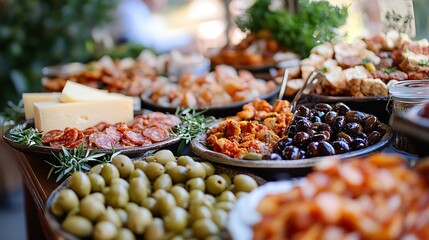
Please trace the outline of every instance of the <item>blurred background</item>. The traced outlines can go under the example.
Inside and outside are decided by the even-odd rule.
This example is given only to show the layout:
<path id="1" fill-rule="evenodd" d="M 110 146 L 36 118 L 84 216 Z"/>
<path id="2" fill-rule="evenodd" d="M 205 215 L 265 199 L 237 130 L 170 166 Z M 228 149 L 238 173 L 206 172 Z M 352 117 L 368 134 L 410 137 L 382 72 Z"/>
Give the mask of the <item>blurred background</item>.
<path id="1" fill-rule="evenodd" d="M 135 57 L 144 49 L 148 48 L 158 53 L 168 52 L 176 48 L 183 52 L 198 52 L 205 53 L 212 48 L 220 48 L 229 43 L 237 43 L 246 36 L 234 24 L 236 18 L 252 5 L 255 0 L 80 0 L 68 1 L 46 0 L 0 0 L 0 113 L 8 118 L 13 118 L 5 107 L 17 105 L 23 92 L 36 92 L 43 91 L 41 82 L 43 66 L 74 62 L 88 62 L 109 54 L 113 58 Z M 15 153 L 0 139 L 0 239 L 25 239 L 25 226 L 20 174 L 15 165 Z M 349 18 L 342 30 L 347 32 L 350 39 L 365 33 L 373 33 L 381 31 L 377 1 L 367 0 L 330 0 L 331 4 L 349 4 Z M 416 18 L 417 38 L 428 38 L 429 8 L 426 7 L 424 0 L 413 0 Z"/>

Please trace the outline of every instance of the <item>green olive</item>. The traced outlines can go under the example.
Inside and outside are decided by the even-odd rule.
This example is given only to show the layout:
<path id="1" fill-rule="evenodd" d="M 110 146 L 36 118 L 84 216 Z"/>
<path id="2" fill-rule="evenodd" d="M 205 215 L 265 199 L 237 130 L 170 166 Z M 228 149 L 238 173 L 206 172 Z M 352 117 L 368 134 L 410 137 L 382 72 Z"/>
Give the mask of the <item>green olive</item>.
<path id="1" fill-rule="evenodd" d="M 98 219 L 105 211 L 106 210 L 104 204 L 92 196 L 87 196 L 80 201 L 80 210 L 79 214 L 87 218 L 92 221 L 94 221 Z"/>
<path id="2" fill-rule="evenodd" d="M 127 225 L 130 230 L 137 234 L 142 234 L 150 223 L 152 221 L 153 217 L 150 211 L 144 208 L 140 207 L 134 211 L 130 213 L 129 214 L 128 223 Z"/>
<path id="3" fill-rule="evenodd" d="M 107 202 L 107 204 L 115 208 L 118 208 L 125 207 L 129 200 L 129 195 L 128 190 L 125 186 L 118 184 L 111 186 L 110 190 L 106 198 Z"/>
<path id="4" fill-rule="evenodd" d="M 70 188 L 76 193 L 79 198 L 82 198 L 86 196 L 90 193 L 91 189 L 91 183 L 89 178 L 85 173 L 78 171 L 77 171 L 72 174 L 72 175 L 69 182 Z"/>
<path id="5" fill-rule="evenodd" d="M 190 216 L 189 221 L 192 223 L 200 219 L 208 218 L 212 218 L 212 214 L 210 210 L 207 206 L 201 205 L 192 205 L 189 210 Z"/>
<path id="6" fill-rule="evenodd" d="M 255 180 L 249 176 L 247 175 L 241 174 L 237 174 L 239 175 L 235 175 L 233 179 L 233 182 L 235 186 L 235 191 L 238 192 L 240 191 L 249 192 L 258 187 L 258 186 Z"/>
<path id="7" fill-rule="evenodd" d="M 148 195 L 148 189 L 146 185 L 146 183 L 143 178 L 134 178 L 130 179 L 130 184 L 129 193 L 130 201 L 134 202 L 140 205 L 141 205 L 143 201 Z"/>
<path id="8" fill-rule="evenodd" d="M 112 207 L 108 206 L 106 209 L 106 211 L 99 217 L 97 221 L 107 221 L 112 223 L 118 228 L 122 227 L 123 224 L 121 219 L 120 217 Z"/>
<path id="9" fill-rule="evenodd" d="M 235 191 L 235 186 L 236 185 L 232 184 L 225 190 L 236 192 L 238 191 Z"/>
<path id="10" fill-rule="evenodd" d="M 128 215 L 132 212 L 139 208 L 140 206 L 137 204 L 133 202 L 128 202 L 125 206 L 124 208 L 125 210 L 128 214 Z"/>
<path id="11" fill-rule="evenodd" d="M 154 218 L 153 220 L 148 226 L 144 233 L 144 239 L 159 240 L 167 239 L 165 237 L 164 222 L 159 218 Z"/>
<path id="12" fill-rule="evenodd" d="M 171 169 L 173 167 L 178 166 L 177 163 L 178 162 L 173 161 L 169 161 L 171 162 L 167 162 L 164 166 L 165 170 L 165 172 L 168 172 L 170 168 Z"/>
<path id="13" fill-rule="evenodd" d="M 142 160 L 138 160 L 133 162 L 134 166 L 134 169 L 138 169 L 143 170 L 145 166 L 146 166 L 148 162 Z"/>
<path id="14" fill-rule="evenodd" d="M 115 209 L 114 209 L 119 218 L 120 218 L 121 222 L 121 226 L 123 226 L 127 223 L 128 219 L 128 213 L 122 208 L 117 208 Z"/>
<path id="15" fill-rule="evenodd" d="M 84 217 L 76 215 L 75 215 L 68 217 L 62 222 L 61 227 L 67 232 L 77 237 L 82 238 L 90 237 L 93 230 L 93 226 L 91 222 L 91 221 Z"/>
<path id="16" fill-rule="evenodd" d="M 185 188 L 178 186 L 174 186 L 170 189 L 170 193 L 172 194 L 176 201 L 177 206 L 181 207 L 182 208 L 187 209 L 189 205 L 189 201 L 190 197 L 189 193 L 185 190 Z"/>
<path id="17" fill-rule="evenodd" d="M 154 156 L 147 156 L 145 159 L 145 160 L 147 163 L 152 162 L 156 162 L 156 160 Z"/>
<path id="18" fill-rule="evenodd" d="M 213 216 L 212 218 L 215 223 L 219 228 L 220 229 L 224 229 L 226 226 L 228 218 L 228 214 L 225 210 L 221 209 L 217 209 L 213 212 Z"/>
<path id="19" fill-rule="evenodd" d="M 219 231 L 219 229 L 215 223 L 210 219 L 204 218 L 206 219 L 200 219 L 196 221 L 192 224 L 192 228 L 194 233 L 194 236 L 200 239 L 206 238 L 206 237 L 217 234 Z"/>
<path id="20" fill-rule="evenodd" d="M 145 198 L 142 202 L 142 207 L 144 207 L 151 211 L 153 214 L 155 211 L 156 202 L 157 202 L 155 198 L 151 197 L 149 197 Z"/>
<path id="21" fill-rule="evenodd" d="M 192 157 L 188 156 L 181 156 L 177 158 L 177 163 L 178 165 L 185 166 L 190 163 L 194 162 L 194 159 Z"/>
<path id="22" fill-rule="evenodd" d="M 52 205 L 51 206 L 51 210 L 54 215 L 58 217 L 64 216 L 65 212 L 60 206 L 57 201 L 54 201 Z"/>
<path id="23" fill-rule="evenodd" d="M 206 177 L 213 175 L 215 172 L 215 167 L 211 164 L 213 163 L 207 162 L 202 162 L 203 166 L 205 167 L 206 173 Z"/>
<path id="24" fill-rule="evenodd" d="M 154 181 L 153 186 L 154 191 L 156 191 L 159 189 L 163 189 L 167 191 L 168 191 L 171 189 L 172 185 L 172 181 L 171 177 L 167 174 L 162 174 Z"/>
<path id="25" fill-rule="evenodd" d="M 166 195 L 167 193 L 164 189 L 160 189 L 158 190 L 154 192 L 153 191 L 152 197 L 155 197 L 153 198 L 158 199 Z"/>
<path id="26" fill-rule="evenodd" d="M 203 199 L 205 195 L 204 192 L 198 189 L 194 189 L 194 190 L 189 191 L 190 199 Z"/>
<path id="27" fill-rule="evenodd" d="M 229 211 L 233 208 L 234 204 L 235 203 L 224 201 L 223 202 L 219 202 L 214 206 L 218 209 L 221 209 L 226 211 L 227 212 L 231 212 Z"/>
<path id="28" fill-rule="evenodd" d="M 186 229 L 182 231 L 181 236 L 185 239 L 196 239 L 194 238 L 193 237 L 193 232 L 191 228 L 186 228 Z"/>
<path id="29" fill-rule="evenodd" d="M 233 192 L 229 191 L 225 191 L 223 192 L 217 197 L 217 201 L 222 202 L 220 201 L 224 201 L 235 202 L 236 201 L 236 197 Z"/>
<path id="30" fill-rule="evenodd" d="M 105 204 L 106 200 L 105 201 L 105 197 L 102 193 L 98 192 L 94 192 L 96 193 L 92 193 L 89 195 L 87 196 L 90 196 L 99 201 L 103 204 Z"/>
<path id="31" fill-rule="evenodd" d="M 143 179 L 145 183 L 146 187 L 150 189 L 151 185 L 150 181 L 146 175 L 143 171 L 144 170 L 139 169 L 135 169 L 130 175 L 129 179 L 128 180 L 132 179 L 133 178 L 140 177 L 138 178 L 143 178 Z"/>
<path id="32" fill-rule="evenodd" d="M 154 155 L 154 159 L 155 157 L 156 161 L 164 165 L 169 162 L 173 162 L 177 160 L 176 159 L 174 155 L 170 150 L 165 149 L 163 150 L 157 151 Z"/>
<path id="33" fill-rule="evenodd" d="M 204 179 L 206 176 L 206 171 L 204 165 L 199 162 L 193 162 L 186 165 L 186 171 L 188 178 L 200 178 Z"/>
<path id="34" fill-rule="evenodd" d="M 201 178 L 191 178 L 193 179 L 189 179 L 186 183 L 186 188 L 189 192 L 196 189 L 201 190 L 203 192 L 205 192 L 206 186 L 204 180 Z"/>
<path id="35" fill-rule="evenodd" d="M 207 237 L 203 240 L 220 240 L 228 238 L 226 237 L 227 238 L 220 236 L 216 235 L 212 235 Z"/>
<path id="36" fill-rule="evenodd" d="M 89 173 L 88 176 L 90 180 L 91 184 L 91 192 L 102 192 L 105 186 L 105 182 L 103 177 L 101 175 L 94 173 Z"/>
<path id="37" fill-rule="evenodd" d="M 120 229 L 119 229 L 117 234 L 115 238 L 113 239 L 118 240 L 134 240 L 136 239 L 134 233 L 130 230 L 126 228 L 122 228 Z"/>
<path id="38" fill-rule="evenodd" d="M 127 189 L 129 189 L 129 182 L 124 179 L 120 178 L 116 178 L 112 179 L 110 183 L 110 187 L 111 187 L 117 184 L 122 185 Z"/>
<path id="39" fill-rule="evenodd" d="M 240 198 L 247 195 L 248 193 L 249 192 L 245 192 L 239 191 L 241 192 L 236 192 L 236 194 L 235 194 L 237 199 L 241 199 Z"/>
<path id="40" fill-rule="evenodd" d="M 183 188 L 187 188 L 186 187 L 185 183 L 177 183 L 172 186 L 178 186 Z"/>
<path id="41" fill-rule="evenodd" d="M 206 184 L 207 192 L 213 195 L 217 195 L 223 192 L 226 188 L 226 182 L 224 178 L 222 176 L 218 175 L 211 175 L 213 176 L 209 176 L 205 181 Z"/>
<path id="42" fill-rule="evenodd" d="M 135 168 L 134 165 L 129 157 L 125 155 L 121 154 L 120 154 L 112 158 L 112 164 L 118 169 L 121 178 L 128 178 L 131 173 L 134 169 Z"/>
<path id="43" fill-rule="evenodd" d="M 176 202 L 174 197 L 172 194 L 168 193 L 167 194 L 163 196 L 158 199 L 157 200 L 155 207 L 155 211 L 163 216 L 176 206 Z"/>
<path id="44" fill-rule="evenodd" d="M 76 207 L 72 209 L 67 213 L 67 217 L 70 216 L 74 215 L 78 215 L 80 210 L 80 208 L 78 207 Z"/>
<path id="45" fill-rule="evenodd" d="M 109 163 L 105 163 L 101 171 L 100 175 L 104 178 L 106 185 L 110 185 L 111 180 L 115 178 L 119 178 L 120 176 L 118 169 L 112 164 Z"/>
<path id="46" fill-rule="evenodd" d="M 144 169 L 144 172 L 149 179 L 150 180 L 154 180 L 161 175 L 164 174 L 165 170 L 163 165 L 159 163 L 155 162 L 149 162 Z"/>
<path id="47" fill-rule="evenodd" d="M 56 201 L 59 207 L 66 212 L 69 212 L 70 210 L 79 206 L 79 199 L 75 192 L 69 189 L 62 189 L 58 194 L 58 198 L 57 196 Z"/>
<path id="48" fill-rule="evenodd" d="M 205 194 L 204 198 L 205 202 L 204 200 L 205 205 L 210 206 L 214 205 L 214 203 L 215 205 L 217 201 L 216 199 L 213 195 L 209 194 Z"/>
<path id="49" fill-rule="evenodd" d="M 89 173 L 91 173 L 100 174 L 103 167 L 103 164 L 98 164 L 96 165 L 90 169 Z"/>
<path id="50" fill-rule="evenodd" d="M 96 240 L 110 240 L 114 238 L 117 234 L 117 230 L 116 226 L 112 223 L 108 221 L 99 221 L 101 222 L 97 222 L 94 228 L 93 235 L 93 239 Z"/>
<path id="51" fill-rule="evenodd" d="M 186 228 L 188 219 L 188 213 L 183 208 L 177 207 L 173 207 L 163 218 L 165 227 L 167 231 L 178 233 L 182 231 Z"/>
<path id="52" fill-rule="evenodd" d="M 224 173 L 218 174 L 221 176 L 225 179 L 226 183 L 226 188 L 227 188 L 232 184 L 232 180 L 231 180 L 230 176 Z"/>
<path id="53" fill-rule="evenodd" d="M 167 172 L 170 176 L 172 179 L 174 183 L 184 183 L 188 179 L 186 171 L 186 167 L 178 165 L 179 166 L 176 166 L 169 168 Z"/>

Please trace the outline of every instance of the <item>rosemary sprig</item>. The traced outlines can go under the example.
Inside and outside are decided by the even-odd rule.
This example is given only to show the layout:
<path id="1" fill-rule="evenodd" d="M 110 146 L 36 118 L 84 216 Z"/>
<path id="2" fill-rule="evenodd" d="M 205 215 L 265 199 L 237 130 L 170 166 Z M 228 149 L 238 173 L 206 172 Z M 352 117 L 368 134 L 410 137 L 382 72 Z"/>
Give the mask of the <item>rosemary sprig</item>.
<path id="1" fill-rule="evenodd" d="M 212 116 L 204 116 L 205 111 L 201 111 L 197 112 L 194 108 L 182 108 L 178 107 L 175 114 L 183 122 L 176 127 L 176 132 L 173 133 L 174 136 L 180 138 L 182 140 L 178 148 L 178 152 L 182 152 L 180 151 L 183 150 L 185 144 L 188 144 L 198 133 L 206 131 L 209 129 L 209 125 L 216 119 Z"/>
<path id="2" fill-rule="evenodd" d="M 57 155 L 53 154 L 56 159 L 58 160 L 59 164 L 57 165 L 45 160 L 51 167 L 47 178 L 49 179 L 52 173 L 59 174 L 55 181 L 57 182 L 66 177 L 71 175 L 76 171 L 89 171 L 91 167 L 89 164 L 91 162 L 103 163 L 110 162 L 112 158 L 121 153 L 120 151 L 116 152 L 112 149 L 112 155 L 107 155 L 103 153 L 96 154 L 96 149 L 91 150 L 87 149 L 84 149 L 83 144 L 77 148 L 75 148 L 69 151 L 64 147 L 62 147 L 62 151 Z"/>
<path id="3" fill-rule="evenodd" d="M 20 127 L 18 127 L 12 131 L 11 132 L 11 137 L 15 142 L 22 143 L 26 144 L 29 147 L 35 145 L 42 145 L 42 133 L 37 130 L 38 129 L 30 128 L 24 129 Z"/>

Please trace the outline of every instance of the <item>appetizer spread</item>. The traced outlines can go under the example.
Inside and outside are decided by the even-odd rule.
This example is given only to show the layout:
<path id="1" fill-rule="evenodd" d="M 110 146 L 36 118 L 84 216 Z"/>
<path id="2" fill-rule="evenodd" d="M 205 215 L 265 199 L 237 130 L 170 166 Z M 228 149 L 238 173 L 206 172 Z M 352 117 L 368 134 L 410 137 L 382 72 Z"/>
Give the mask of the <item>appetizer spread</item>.
<path id="1" fill-rule="evenodd" d="M 151 102 L 164 107 L 186 107 L 201 108 L 217 106 L 224 106 L 235 102 L 239 102 L 253 99 L 269 93 L 275 90 L 277 86 L 273 81 L 265 81 L 260 79 L 256 79 L 250 71 L 242 70 L 238 71 L 231 66 L 223 65 L 218 65 L 213 72 L 205 75 L 199 76 L 191 74 L 184 75 L 180 78 L 178 83 L 173 83 L 164 78 L 159 78 L 152 86 L 151 93 L 149 97 Z"/>
<path id="2" fill-rule="evenodd" d="M 109 124 L 105 122 L 101 122 L 96 125 L 83 130 L 73 127 L 68 127 L 63 130 L 55 129 L 47 132 L 43 134 L 42 141 L 43 145 L 48 145 L 52 147 L 61 147 L 74 148 L 82 146 L 85 148 L 110 149 L 115 148 L 136 147 L 145 146 L 164 141 L 171 138 L 171 128 L 179 124 L 181 119 L 173 115 L 167 115 L 159 112 L 156 112 L 145 115 L 141 115 L 134 118 L 130 123 L 120 122 L 113 124 Z"/>
<path id="3" fill-rule="evenodd" d="M 291 189 L 282 193 L 268 194 L 260 201 L 257 207 L 257 211 L 260 215 L 260 219 L 253 227 L 253 239 L 387 239 L 429 239 L 427 214 L 429 210 L 427 175 L 421 174 L 408 168 L 405 160 L 398 156 L 392 155 L 374 154 L 365 159 L 356 159 L 342 163 L 338 160 L 321 161 L 316 165 L 315 170 Z"/>
<path id="4" fill-rule="evenodd" d="M 218 239 L 228 239 L 228 234 L 225 229 L 228 214 L 237 199 L 251 191 L 258 186 L 258 182 L 250 176 L 232 171 L 220 171 L 208 162 L 199 162 L 188 156 L 175 157 L 170 150 L 160 150 L 152 156 L 148 156 L 145 160 L 137 160 L 133 162 L 127 156 L 121 155 L 113 157 L 112 162 L 94 166 L 88 174 L 78 171 L 71 176 L 68 186 L 60 189 L 53 195 L 48 211 L 56 217 L 54 221 L 59 221 L 63 232 L 79 238 L 106 239 L 134 239 L 138 238 L 151 239 L 207 239 L 211 237 Z"/>

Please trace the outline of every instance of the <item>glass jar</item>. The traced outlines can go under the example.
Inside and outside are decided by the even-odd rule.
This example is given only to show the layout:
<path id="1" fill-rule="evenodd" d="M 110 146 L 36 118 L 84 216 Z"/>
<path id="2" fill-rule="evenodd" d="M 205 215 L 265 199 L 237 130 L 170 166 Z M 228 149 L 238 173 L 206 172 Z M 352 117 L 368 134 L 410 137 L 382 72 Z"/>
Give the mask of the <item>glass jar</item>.
<path id="1" fill-rule="evenodd" d="M 168 74 L 169 80 L 173 82 L 177 82 L 183 74 L 184 75 L 191 74 L 197 76 L 208 74 L 210 70 L 210 61 L 208 58 L 198 55 L 191 55 L 189 56 L 182 56 L 178 57 L 172 56 L 171 60 L 168 64 Z"/>
<path id="2" fill-rule="evenodd" d="M 415 106 L 422 105 L 429 102 L 429 80 L 407 80 L 405 81 L 401 81 L 394 84 L 389 88 L 390 101 L 392 104 L 392 114 L 397 114 L 406 111 Z M 396 132 L 393 140 L 392 145 L 399 150 L 414 154 L 415 152 L 412 146 L 404 135 Z"/>

